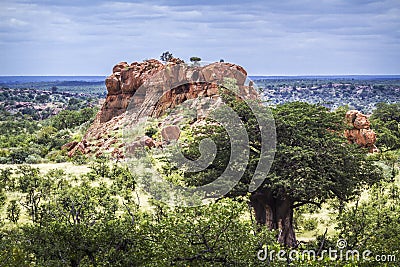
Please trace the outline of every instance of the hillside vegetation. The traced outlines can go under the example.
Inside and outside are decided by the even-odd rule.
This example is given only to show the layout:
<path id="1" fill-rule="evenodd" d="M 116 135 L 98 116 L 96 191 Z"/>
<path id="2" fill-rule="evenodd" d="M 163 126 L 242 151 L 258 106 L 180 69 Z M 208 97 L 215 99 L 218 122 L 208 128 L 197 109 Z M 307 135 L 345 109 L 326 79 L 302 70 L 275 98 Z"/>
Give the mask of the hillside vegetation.
<path id="1" fill-rule="evenodd" d="M 82 138 L 98 110 L 98 100 L 92 96 L 74 95 L 66 99 L 54 91 L 41 101 L 40 92 L 29 98 L 29 90 L 1 89 L 12 93 L 1 99 L 0 122 L 0 164 L 0 183 L 0 266 L 234 266 L 400 266 L 400 103 L 373 103 L 374 109 L 369 109 L 372 130 L 378 134 L 377 145 L 380 152 L 372 154 L 354 144 L 349 144 L 341 134 L 345 128 L 344 115 L 348 107 L 341 107 L 331 112 L 326 107 L 301 98 L 302 102 L 286 101 L 272 105 L 276 123 L 278 144 L 275 160 L 264 184 L 265 194 L 272 199 L 269 204 L 272 211 L 275 207 L 276 216 L 286 216 L 291 219 L 284 231 L 272 224 L 259 223 L 263 216 L 257 208 L 257 201 L 247 193 L 247 186 L 260 154 L 259 129 L 245 104 L 227 95 L 224 100 L 240 115 L 249 134 L 252 147 L 246 173 L 232 192 L 214 203 L 197 207 L 171 207 L 152 198 L 147 200 L 137 181 L 150 178 L 144 169 L 130 169 L 123 163 L 105 157 L 89 158 L 79 154 L 70 159 L 61 145 Z M 212 138 L 217 145 L 218 156 L 204 172 L 190 173 L 166 163 L 168 149 L 149 151 L 153 161 L 162 171 L 163 177 L 178 184 L 197 186 L 207 183 L 224 170 L 229 152 L 225 130 L 210 123 L 196 128 L 184 128 L 182 135 L 186 145 L 182 149 L 186 157 L 193 159 L 199 158 L 198 145 L 204 137 Z M 332 257 L 322 252 L 337 248 L 345 241 L 344 251 L 360 251 L 360 257 Z M 144 129 L 149 137 L 160 135 L 161 128 Z M 24 112 L 19 102 L 32 103 L 33 112 Z M 316 258 L 301 257 L 301 252 L 315 251 Z M 294 259 L 289 257 L 289 252 L 294 249 L 299 253 Z M 289 204 L 286 214 L 277 203 Z M 272 87 L 265 94 L 281 94 Z M 341 106 L 342 102 L 328 96 L 326 98 Z M 164 188 L 152 188 L 161 194 Z M 370 106 L 360 98 L 360 105 Z M 259 258 L 266 253 L 274 257 Z M 369 251 L 368 257 L 362 257 L 364 251 Z M 384 84 L 395 89 L 397 84 Z M 15 92 L 21 92 L 14 100 Z"/>

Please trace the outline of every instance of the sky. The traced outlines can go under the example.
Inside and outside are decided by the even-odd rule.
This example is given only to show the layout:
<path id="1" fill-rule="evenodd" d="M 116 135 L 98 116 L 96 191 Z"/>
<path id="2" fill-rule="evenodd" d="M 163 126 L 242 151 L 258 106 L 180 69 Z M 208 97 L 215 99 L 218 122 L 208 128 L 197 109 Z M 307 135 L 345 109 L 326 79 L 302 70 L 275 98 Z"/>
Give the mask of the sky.
<path id="1" fill-rule="evenodd" d="M 204 61 L 217 61 L 221 59 L 243 66 L 250 75 L 339 75 L 362 74 L 400 74 L 400 0 L 309 0 L 247 1 L 229 0 L 195 1 L 191 0 L 119 1 L 42 0 L 24 1 L 0 0 L 0 75 L 110 75 L 114 65 L 122 61 L 131 62 L 154 58 L 158 59 L 164 51 L 169 51 L 175 56 L 187 61 L 192 56 L 198 56 Z"/>

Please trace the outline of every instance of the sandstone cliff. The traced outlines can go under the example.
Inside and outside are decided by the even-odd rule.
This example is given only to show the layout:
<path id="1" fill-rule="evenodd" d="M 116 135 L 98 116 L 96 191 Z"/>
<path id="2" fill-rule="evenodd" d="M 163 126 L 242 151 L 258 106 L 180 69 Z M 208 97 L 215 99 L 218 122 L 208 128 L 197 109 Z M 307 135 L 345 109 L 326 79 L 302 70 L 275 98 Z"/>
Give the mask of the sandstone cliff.
<path id="1" fill-rule="evenodd" d="M 123 143 L 120 136 L 120 130 L 126 123 L 126 113 L 128 107 L 140 107 L 136 115 L 130 115 L 129 120 L 134 121 L 142 116 L 160 117 L 168 110 L 190 99 L 194 99 L 198 97 L 217 98 L 219 85 L 217 82 L 226 78 L 235 78 L 242 96 L 251 99 L 258 99 L 258 93 L 251 86 L 245 86 L 247 75 L 246 71 L 240 66 L 229 63 L 214 63 L 201 67 L 184 65 L 182 60 L 174 58 L 165 64 L 153 58 L 142 62 L 134 62 L 130 64 L 126 62 L 121 62 L 114 66 L 111 75 L 106 78 L 107 97 L 94 121 L 81 142 L 70 143 L 65 146 L 71 156 L 78 151 L 84 154 L 93 154 L 97 156 L 107 153 L 116 158 L 123 158 Z M 156 141 L 143 139 L 130 146 L 154 146 Z M 169 136 L 177 136 L 176 128 L 166 128 L 163 132 L 164 139 L 168 140 Z"/>

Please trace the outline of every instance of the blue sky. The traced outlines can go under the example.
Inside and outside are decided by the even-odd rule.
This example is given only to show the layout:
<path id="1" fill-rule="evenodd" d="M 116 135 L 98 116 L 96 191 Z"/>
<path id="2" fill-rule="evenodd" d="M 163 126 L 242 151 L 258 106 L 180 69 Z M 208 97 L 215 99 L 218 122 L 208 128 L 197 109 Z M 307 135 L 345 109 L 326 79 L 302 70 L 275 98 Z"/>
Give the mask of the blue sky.
<path id="1" fill-rule="evenodd" d="M 151 58 L 157 58 L 166 50 L 187 61 L 191 56 L 198 56 L 207 62 L 222 59 L 242 65 L 252 75 L 302 75 L 357 74 L 400 74 L 400 0 L 342 0 L 232 1 L 177 1 L 98 1 L 61 0 L 57 1 L 16 1 L 0 0 L 0 75 L 108 75 L 115 64 L 121 61 L 131 62 Z"/>

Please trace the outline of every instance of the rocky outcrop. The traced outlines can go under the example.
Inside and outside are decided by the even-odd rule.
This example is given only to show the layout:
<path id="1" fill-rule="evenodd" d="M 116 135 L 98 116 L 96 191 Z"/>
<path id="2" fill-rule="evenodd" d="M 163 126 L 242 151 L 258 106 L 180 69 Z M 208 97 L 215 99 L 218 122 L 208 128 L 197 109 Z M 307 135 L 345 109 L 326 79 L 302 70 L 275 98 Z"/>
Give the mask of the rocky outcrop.
<path id="1" fill-rule="evenodd" d="M 135 151 L 139 148 L 162 147 L 164 142 L 168 143 L 178 139 L 180 135 L 180 131 L 175 122 L 181 120 L 181 116 L 176 116 L 173 120 L 160 123 L 162 140 L 154 140 L 150 137 L 142 136 L 128 144 L 123 143 L 121 131 L 126 125 L 127 120 L 133 125 L 142 116 L 160 117 L 168 110 L 173 108 L 188 100 L 201 97 L 213 100 L 216 107 L 221 102 L 219 82 L 227 78 L 237 80 L 238 95 L 246 99 L 256 99 L 260 97 L 251 84 L 244 86 L 247 74 L 243 68 L 237 65 L 223 62 L 213 63 L 203 67 L 184 65 L 182 60 L 174 58 L 165 64 L 155 59 L 132 63 L 120 62 L 113 67 L 111 75 L 106 78 L 107 96 L 94 122 L 87 132 L 82 141 L 66 144 L 63 148 L 68 151 L 68 155 L 72 156 L 78 151 L 84 154 L 102 155 L 106 152 L 116 158 L 124 158 L 124 151 Z M 370 128 L 370 123 L 367 116 L 355 110 L 346 113 L 346 119 L 350 127 L 344 134 L 350 143 L 355 143 L 374 152 L 378 150 L 375 146 L 376 134 Z M 206 116 L 208 110 L 201 108 L 201 100 L 193 109 L 197 109 L 197 113 Z M 127 116 L 127 108 L 134 111 Z"/>
<path id="2" fill-rule="evenodd" d="M 370 122 L 367 116 L 358 111 L 354 110 L 351 110 L 346 113 L 346 121 L 351 128 L 346 130 L 344 134 L 350 143 L 355 143 L 363 147 L 368 149 L 370 153 L 379 151 L 375 145 L 376 141 L 376 135 L 374 131 L 370 127 Z"/>
<path id="3" fill-rule="evenodd" d="M 111 75 L 106 78 L 107 96 L 93 124 L 88 130 L 82 141 L 76 144 L 71 144 L 66 148 L 70 157 L 78 150 L 85 154 L 90 153 L 98 155 L 105 151 L 123 157 L 122 149 L 124 145 L 121 139 L 116 139 L 112 142 L 108 141 L 118 135 L 118 131 L 126 125 L 126 116 L 129 116 L 129 121 L 133 123 L 142 116 L 160 117 L 167 111 L 190 99 L 194 99 L 198 97 L 218 98 L 219 82 L 227 78 L 231 78 L 237 81 L 239 93 L 243 98 L 256 99 L 260 96 L 251 86 L 244 86 L 247 74 L 243 68 L 237 65 L 223 62 L 210 64 L 205 67 L 184 65 L 182 60 L 174 58 L 165 64 L 153 58 L 140 63 L 136 62 L 129 64 L 125 62 L 121 62 L 114 66 Z M 164 125 L 167 129 L 162 131 L 163 141 L 169 142 L 179 138 L 179 128 Z M 151 147 L 156 144 L 162 146 L 154 140 L 148 141 L 138 140 L 126 146 L 126 150 L 135 150 L 139 147 Z M 137 108 L 135 114 L 127 115 L 128 106 L 131 110 Z"/>

